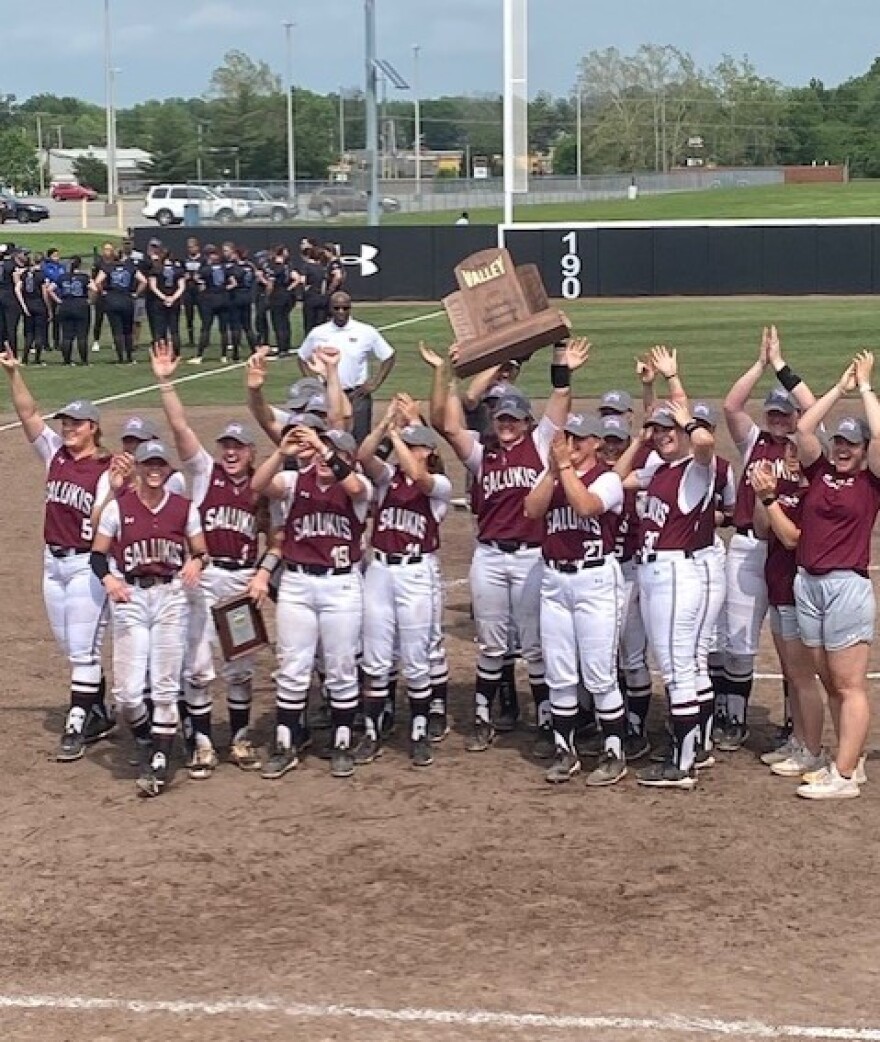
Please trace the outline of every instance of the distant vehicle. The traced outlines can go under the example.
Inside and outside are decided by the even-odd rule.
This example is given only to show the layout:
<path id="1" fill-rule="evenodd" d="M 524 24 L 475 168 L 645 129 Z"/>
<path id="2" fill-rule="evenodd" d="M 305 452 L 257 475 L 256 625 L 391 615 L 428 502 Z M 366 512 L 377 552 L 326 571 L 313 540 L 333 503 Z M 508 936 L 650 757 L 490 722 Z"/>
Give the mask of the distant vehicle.
<path id="1" fill-rule="evenodd" d="M 325 218 L 333 217 L 341 213 L 368 212 L 368 196 L 366 191 L 356 189 L 350 186 L 337 184 L 325 186 L 314 191 L 309 200 L 308 209 Z M 379 207 L 384 214 L 400 211 L 400 201 L 387 195 L 379 198 Z"/>
<path id="2" fill-rule="evenodd" d="M 0 191 L 0 223 L 15 220 L 20 224 L 35 223 L 48 219 L 50 215 L 48 208 L 44 205 L 20 199 L 7 191 Z"/>
<path id="3" fill-rule="evenodd" d="M 50 194 L 52 199 L 58 201 L 78 201 L 80 200 L 93 201 L 98 198 L 98 193 L 90 187 L 76 183 L 62 183 L 58 182 L 51 186 Z"/>
<path id="4" fill-rule="evenodd" d="M 249 205 L 248 219 L 263 220 L 268 220 L 274 223 L 281 223 L 297 214 L 297 207 L 272 198 L 262 189 L 257 187 L 232 186 L 224 186 L 213 189 L 217 194 L 224 198 L 232 200 L 242 200 Z"/>
<path id="5" fill-rule="evenodd" d="M 150 188 L 141 212 L 147 218 L 155 221 L 163 227 L 183 223 L 187 205 L 198 206 L 199 219 L 225 224 L 246 218 L 251 210 L 247 201 L 236 198 L 224 198 L 212 190 L 202 186 L 182 184 L 162 184 Z"/>

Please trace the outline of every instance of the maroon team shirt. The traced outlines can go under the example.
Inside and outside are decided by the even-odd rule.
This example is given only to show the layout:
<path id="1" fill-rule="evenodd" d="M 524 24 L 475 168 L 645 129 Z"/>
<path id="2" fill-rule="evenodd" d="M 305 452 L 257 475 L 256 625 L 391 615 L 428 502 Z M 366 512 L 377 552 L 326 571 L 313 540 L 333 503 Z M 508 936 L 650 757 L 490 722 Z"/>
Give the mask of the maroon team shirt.
<path id="1" fill-rule="evenodd" d="M 716 475 L 712 496 L 698 517 L 695 550 L 707 549 L 714 544 L 716 531 L 716 512 L 723 509 L 723 498 L 730 471 L 730 463 L 725 459 L 715 456 Z"/>
<path id="2" fill-rule="evenodd" d="M 769 604 L 775 607 L 794 605 L 794 581 L 797 569 L 796 556 L 796 549 L 788 549 L 771 530 L 768 539 L 767 555 L 765 565 L 765 578 Z M 777 497 L 777 501 L 786 516 L 798 527 L 802 527 L 802 489 L 796 492 Z"/>
<path id="3" fill-rule="evenodd" d="M 623 507 L 620 515 L 611 515 L 616 526 L 614 554 L 621 563 L 631 561 L 641 546 L 640 541 L 638 507 L 639 497 L 645 494 L 637 490 L 625 488 Z M 645 466 L 653 448 L 647 443 L 641 443 L 633 456 L 632 471 L 640 470 Z"/>
<path id="4" fill-rule="evenodd" d="M 755 464 L 762 460 L 769 460 L 774 464 L 773 471 L 777 479 L 777 493 L 782 495 L 796 492 L 800 479 L 798 474 L 789 470 L 784 460 L 788 439 L 775 439 L 767 432 L 761 431 L 753 448 L 747 458 L 744 469 L 737 487 L 733 521 L 735 528 L 739 529 L 752 528 L 754 523 L 755 493 L 749 481 Z"/>
<path id="5" fill-rule="evenodd" d="M 416 483 L 408 481 L 403 472 L 397 467 L 374 512 L 371 544 L 373 548 L 386 554 L 405 555 L 419 555 L 435 552 L 439 546 L 439 526 L 433 513 L 431 497 L 419 489 Z"/>
<path id="6" fill-rule="evenodd" d="M 117 496 L 120 526 L 114 553 L 125 577 L 167 577 L 175 575 L 184 564 L 188 542 L 186 531 L 191 503 L 184 497 L 170 492 L 161 508 L 155 512 L 149 509 L 132 489 L 127 489 Z"/>
<path id="7" fill-rule="evenodd" d="M 214 463 L 208 487 L 199 511 L 209 555 L 214 558 L 240 562 L 244 567 L 256 564 L 258 543 L 257 520 L 258 495 L 252 489 L 250 475 L 244 481 L 234 482 L 219 464 Z"/>
<path id="8" fill-rule="evenodd" d="M 360 560 L 362 540 L 365 524 L 357 515 L 355 505 L 339 483 L 334 483 L 325 489 L 318 486 L 316 468 L 298 472 L 292 506 L 286 520 L 283 556 L 288 563 L 333 569 L 347 567 Z"/>
<path id="9" fill-rule="evenodd" d="M 578 515 L 570 504 L 561 482 L 555 482 L 544 524 L 543 555 L 546 562 L 560 563 L 599 560 L 613 552 L 617 525 L 617 517 L 607 511 L 597 517 L 586 518 Z M 597 465 L 580 477 L 581 482 L 586 489 L 602 474 L 610 470 L 603 462 Z"/>
<path id="10" fill-rule="evenodd" d="M 867 469 L 853 475 L 841 476 L 823 455 L 818 460 L 802 469 L 810 483 L 803 497 L 803 523 L 796 556 L 797 564 L 811 574 L 820 575 L 835 570 L 854 570 L 867 576 L 870 558 L 870 542 L 874 523 L 880 507 L 880 480 Z"/>
<path id="11" fill-rule="evenodd" d="M 48 545 L 88 552 L 92 543 L 91 515 L 95 502 L 97 488 L 99 481 L 110 465 L 110 457 L 101 458 L 93 455 L 75 460 L 66 448 L 62 447 L 55 454 L 50 462 L 47 475 L 44 539 Z"/>
<path id="12" fill-rule="evenodd" d="M 479 471 L 475 482 L 479 487 L 473 498 L 477 511 L 478 539 L 483 542 L 507 540 L 516 541 L 538 547 L 542 544 L 543 520 L 525 517 L 524 505 L 527 495 L 537 483 L 545 468 L 531 434 L 510 448 L 506 450 L 499 445 L 484 448 Z"/>
<path id="13" fill-rule="evenodd" d="M 703 504 L 699 503 L 694 509 L 686 513 L 681 511 L 678 506 L 679 490 L 692 458 L 686 458 L 679 461 L 661 464 L 650 480 L 640 522 L 640 547 L 645 552 L 664 550 L 675 550 L 694 551 L 697 547 L 697 528 Z"/>

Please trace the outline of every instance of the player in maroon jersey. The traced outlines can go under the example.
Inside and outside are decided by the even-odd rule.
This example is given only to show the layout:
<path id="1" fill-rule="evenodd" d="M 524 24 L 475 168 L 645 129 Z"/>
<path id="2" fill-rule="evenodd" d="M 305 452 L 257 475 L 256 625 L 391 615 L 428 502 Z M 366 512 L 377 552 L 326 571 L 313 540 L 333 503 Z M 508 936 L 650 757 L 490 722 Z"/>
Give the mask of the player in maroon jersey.
<path id="1" fill-rule="evenodd" d="M 760 459 L 769 459 L 777 467 L 781 491 L 798 486 L 799 476 L 789 474 L 784 470 L 785 442 L 795 430 L 798 412 L 808 408 L 815 401 L 812 393 L 804 381 L 785 363 L 776 326 L 763 329 L 761 345 L 757 360 L 734 384 L 724 401 L 724 413 L 730 434 L 743 461 L 744 469 L 738 486 L 733 520 L 735 531 L 729 542 L 726 567 L 727 585 L 723 625 L 724 664 L 718 703 L 717 747 L 724 751 L 736 751 L 749 737 L 746 718 L 762 622 L 768 610 L 764 572 L 767 544 L 756 536 L 753 525 L 754 493 L 748 480 L 751 466 Z M 773 388 L 765 398 L 762 426 L 757 425 L 746 410 L 748 399 L 767 368 L 772 368 L 781 386 Z"/>
<path id="2" fill-rule="evenodd" d="M 448 731 L 445 708 L 432 712 L 431 648 L 436 626 L 436 586 L 440 581 L 438 555 L 440 541 L 439 526 L 447 511 L 452 492 L 450 480 L 439 471 L 438 440 L 432 429 L 422 424 L 408 424 L 397 400 L 392 402 L 383 420 L 360 445 L 358 457 L 376 489 L 371 538 L 372 558 L 365 575 L 365 598 L 370 607 L 364 618 L 365 734 L 354 753 L 356 764 L 371 763 L 382 751 L 382 718 L 398 651 L 411 711 L 411 756 L 414 767 L 430 766 L 433 760 L 431 741 L 439 741 Z M 379 458 L 376 451 L 386 438 L 390 439 L 395 459 L 393 466 Z"/>
<path id="3" fill-rule="evenodd" d="M 123 717 L 145 754 L 137 782 L 140 794 L 149 797 L 158 796 L 166 786 L 173 739 L 179 723 L 177 700 L 185 653 L 188 610 L 187 589 L 196 587 L 208 558 L 198 510 L 192 502 L 164 488 L 172 465 L 170 455 L 161 441 L 142 442 L 135 453 L 136 479 L 107 503 L 101 513 L 91 555 L 91 570 L 103 585 L 113 605 L 113 665 L 119 706 Z M 153 705 L 152 722 L 144 701 L 144 688 L 149 675 Z M 112 574 L 107 556 L 112 546 L 122 575 Z"/>
<path id="4" fill-rule="evenodd" d="M 545 776 L 550 783 L 566 782 L 581 769 L 575 742 L 580 680 L 591 694 L 604 739 L 603 759 L 587 778 L 587 785 L 604 786 L 616 783 L 627 774 L 624 747 L 626 728 L 625 708 L 617 677 L 618 642 L 623 602 L 623 580 L 613 552 L 618 518 L 624 500 L 621 480 L 601 458 L 602 424 L 599 418 L 583 414 L 571 416 L 551 444 L 548 469 L 525 499 L 525 516 L 544 522 L 540 620 L 556 747 L 555 761 Z"/>
<path id="5" fill-rule="evenodd" d="M 262 771 L 264 778 L 277 779 L 298 765 L 297 749 L 303 746 L 308 689 L 319 639 L 322 648 L 331 710 L 332 743 L 331 772 L 336 778 L 353 775 L 352 732 L 359 696 L 357 665 L 363 622 L 362 538 L 372 492 L 372 483 L 355 469 L 356 443 L 347 432 L 329 431 L 321 438 L 316 430 L 301 424 L 285 432 L 279 447 L 256 471 L 251 487 L 281 503 L 284 534 L 282 552 L 284 569 L 277 597 L 277 711 L 274 749 Z M 300 469 L 281 471 L 286 457 L 296 455 Z"/>
<path id="6" fill-rule="evenodd" d="M 470 575 L 472 600 L 479 645 L 475 699 L 475 730 L 467 751 L 486 751 L 495 736 L 490 713 L 501 682 L 503 665 L 511 642 L 511 607 L 528 670 L 537 714 L 538 736 L 533 752 L 540 758 L 552 758 L 555 750 L 539 629 L 542 524 L 524 517 L 523 502 L 545 468 L 551 439 L 566 422 L 571 403 L 570 375 L 587 361 L 590 346 L 585 339 L 574 339 L 555 350 L 551 371 L 553 390 L 540 423 L 534 424 L 529 405 L 520 397 L 502 398 L 493 414 L 493 436 L 484 443 L 466 425 L 454 380 L 441 395 L 432 395 L 432 424 L 443 433 L 458 457 L 475 477 L 474 501 L 478 540 Z"/>
<path id="7" fill-rule="evenodd" d="M 800 639 L 795 603 L 796 549 L 802 526 L 802 501 L 807 482 L 803 478 L 802 487 L 780 494 L 773 464 L 765 460 L 757 462 L 750 472 L 750 482 L 756 496 L 755 525 L 757 537 L 767 539 L 765 574 L 768 595 L 770 629 L 789 688 L 793 733 L 783 746 L 763 754 L 760 759 L 777 775 L 784 777 L 798 777 L 823 765 L 821 748 L 824 708 L 817 681 L 813 655 Z M 789 473 L 798 473 L 800 469 L 796 441 L 792 437 L 786 450 L 785 463 Z"/>
<path id="8" fill-rule="evenodd" d="M 673 732 L 672 758 L 637 772 L 637 782 L 646 786 L 689 789 L 696 784 L 695 764 L 699 741 L 699 706 L 697 701 L 695 655 L 698 617 L 701 600 L 699 573 L 694 559 L 698 518 L 711 494 L 714 481 L 714 438 L 710 431 L 696 422 L 681 401 L 658 409 L 647 419 L 642 440 L 651 439 L 655 452 L 642 470 L 630 472 L 637 445 L 630 446 L 614 468 L 624 479 L 624 487 L 641 489 L 647 493 L 641 513 L 638 580 L 642 613 L 650 646 L 668 691 Z"/>
<path id="9" fill-rule="evenodd" d="M 61 422 L 59 435 L 44 422 L 12 352 L 8 348 L 0 354 L 0 363 L 8 378 L 12 403 L 25 435 L 41 459 L 46 469 L 46 501 L 44 525 L 43 597 L 52 633 L 70 665 L 70 705 L 55 759 L 66 762 L 82 758 L 86 745 L 110 732 L 113 726 L 104 707 L 104 680 L 101 667 L 101 648 L 107 619 L 106 595 L 88 567 L 92 536 L 92 509 L 108 494 L 110 455 L 100 447 L 100 419 L 95 405 L 85 400 L 74 401 L 54 414 Z"/>
<path id="10" fill-rule="evenodd" d="M 805 776 L 797 795 L 812 799 L 857 798 L 862 774 L 861 762 L 870 719 L 867 683 L 869 649 L 874 636 L 875 598 L 869 574 L 871 536 L 880 505 L 880 405 L 871 385 L 875 357 L 869 351 L 858 354 L 835 386 L 801 416 L 797 429 L 799 455 L 809 486 L 804 497 L 801 534 L 797 547 L 798 572 L 794 589 L 799 629 L 803 643 L 812 649 L 816 668 L 827 694 L 839 744 L 831 766 Z M 843 395 L 858 389 L 868 422 L 849 416 L 840 421 L 832 431 L 830 458 L 824 457 L 816 429 Z"/>
<path id="11" fill-rule="evenodd" d="M 193 779 L 208 779 L 218 763 L 211 730 L 212 699 L 210 685 L 216 676 L 213 661 L 218 641 L 210 609 L 219 602 L 249 592 L 257 568 L 262 515 L 259 498 L 251 486 L 255 457 L 255 440 L 250 430 L 239 422 L 230 421 L 216 438 L 217 452 L 212 457 L 190 426 L 172 378 L 181 361 L 172 344 L 159 341 L 152 350 L 152 367 L 160 386 L 163 408 L 174 438 L 182 469 L 189 479 L 192 500 L 198 508 L 210 559 L 190 600 L 189 642 L 185 672 L 185 697 L 193 744 L 189 769 Z M 252 655 L 223 663 L 231 737 L 230 760 L 244 770 L 259 770 L 261 763 L 249 736 L 254 668 Z"/>

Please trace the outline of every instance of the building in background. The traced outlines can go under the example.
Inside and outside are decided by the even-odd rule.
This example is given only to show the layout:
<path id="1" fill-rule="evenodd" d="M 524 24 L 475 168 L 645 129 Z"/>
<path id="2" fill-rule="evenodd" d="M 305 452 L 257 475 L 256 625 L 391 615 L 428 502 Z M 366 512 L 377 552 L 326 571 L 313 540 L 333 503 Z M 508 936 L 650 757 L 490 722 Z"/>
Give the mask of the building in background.
<path id="1" fill-rule="evenodd" d="M 143 192 L 149 180 L 149 169 L 152 158 L 151 154 L 139 148 L 116 148 L 116 157 L 119 188 L 120 194 L 133 194 Z M 107 160 L 107 151 L 105 147 L 90 146 L 82 149 L 67 149 L 49 148 L 46 153 L 48 182 L 75 182 L 74 165 L 77 160 L 84 158 L 93 159 L 106 164 Z"/>

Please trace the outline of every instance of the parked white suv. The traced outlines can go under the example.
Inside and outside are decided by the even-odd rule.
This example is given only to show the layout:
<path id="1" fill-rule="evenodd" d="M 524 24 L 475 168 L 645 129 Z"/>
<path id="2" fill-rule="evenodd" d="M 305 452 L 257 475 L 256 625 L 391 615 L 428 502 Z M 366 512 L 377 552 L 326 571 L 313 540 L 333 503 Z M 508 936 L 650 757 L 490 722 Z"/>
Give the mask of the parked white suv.
<path id="1" fill-rule="evenodd" d="M 164 184 L 150 188 L 141 214 L 149 219 L 156 220 L 159 225 L 166 226 L 183 223 L 186 205 L 198 205 L 199 221 L 213 221 L 223 224 L 247 217 L 251 208 L 245 200 L 222 198 L 207 187 L 183 184 Z"/>

